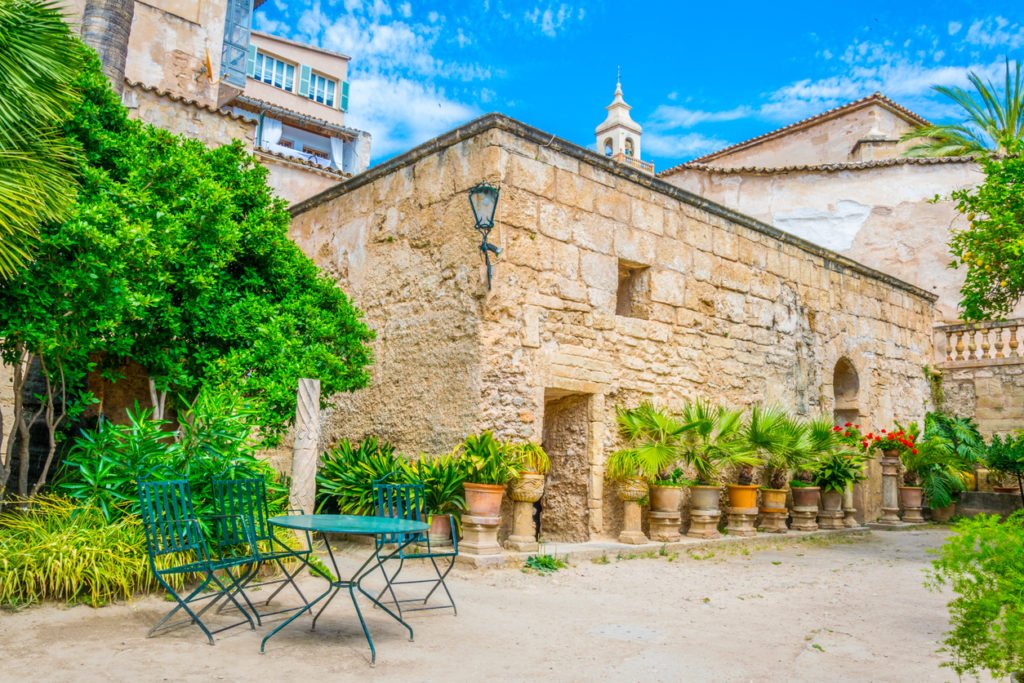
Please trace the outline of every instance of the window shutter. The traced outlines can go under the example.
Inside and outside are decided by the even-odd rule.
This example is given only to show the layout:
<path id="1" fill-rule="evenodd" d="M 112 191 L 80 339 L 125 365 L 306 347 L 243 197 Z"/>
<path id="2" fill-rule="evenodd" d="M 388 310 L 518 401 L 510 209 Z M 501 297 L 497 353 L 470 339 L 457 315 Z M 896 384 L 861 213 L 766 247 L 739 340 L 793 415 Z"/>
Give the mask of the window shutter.
<path id="1" fill-rule="evenodd" d="M 247 70 L 247 75 L 250 77 L 255 77 L 255 72 L 257 49 L 256 45 L 250 43 L 248 51 Z"/>
<path id="2" fill-rule="evenodd" d="M 347 112 L 349 104 L 349 82 L 344 80 L 341 84 L 341 95 L 339 103 L 339 109 L 344 112 Z"/>
<path id="3" fill-rule="evenodd" d="M 302 63 L 300 66 L 300 71 L 298 89 L 298 95 L 309 97 L 311 74 L 311 67 Z"/>

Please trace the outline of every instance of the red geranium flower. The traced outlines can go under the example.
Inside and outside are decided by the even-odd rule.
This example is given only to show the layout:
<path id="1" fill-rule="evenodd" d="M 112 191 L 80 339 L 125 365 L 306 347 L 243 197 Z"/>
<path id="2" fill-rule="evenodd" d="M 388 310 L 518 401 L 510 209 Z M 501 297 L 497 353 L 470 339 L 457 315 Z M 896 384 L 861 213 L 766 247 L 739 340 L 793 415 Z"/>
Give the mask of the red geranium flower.
<path id="1" fill-rule="evenodd" d="M 913 454 L 918 454 L 918 450 L 915 448 L 916 449 L 912 449 Z"/>
<path id="2" fill-rule="evenodd" d="M 850 427 L 854 425 L 848 421 L 844 426 L 846 427 Z"/>

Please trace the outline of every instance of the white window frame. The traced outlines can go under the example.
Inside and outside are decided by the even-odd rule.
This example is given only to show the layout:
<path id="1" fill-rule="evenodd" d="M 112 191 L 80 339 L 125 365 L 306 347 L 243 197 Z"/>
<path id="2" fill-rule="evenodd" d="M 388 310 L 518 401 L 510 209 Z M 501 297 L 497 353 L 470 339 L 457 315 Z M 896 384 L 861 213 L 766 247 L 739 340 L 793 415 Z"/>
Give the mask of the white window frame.
<path id="1" fill-rule="evenodd" d="M 337 94 L 338 88 L 337 81 L 322 75 L 311 71 L 308 97 L 312 100 L 330 107 L 335 107 L 337 100 Z"/>
<path id="2" fill-rule="evenodd" d="M 253 78 L 257 80 L 290 92 L 294 92 L 296 77 L 296 66 L 259 50 L 257 50 Z"/>

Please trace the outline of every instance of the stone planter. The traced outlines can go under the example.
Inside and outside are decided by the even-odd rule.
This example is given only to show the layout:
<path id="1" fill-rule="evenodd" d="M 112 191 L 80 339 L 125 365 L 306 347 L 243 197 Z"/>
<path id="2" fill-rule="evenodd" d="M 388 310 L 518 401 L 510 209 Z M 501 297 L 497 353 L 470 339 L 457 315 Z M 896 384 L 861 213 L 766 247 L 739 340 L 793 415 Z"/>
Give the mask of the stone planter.
<path id="1" fill-rule="evenodd" d="M 464 483 L 467 512 L 462 518 L 463 539 L 459 547 L 460 554 L 475 555 L 487 555 L 500 554 L 502 549 L 497 540 L 497 535 L 500 522 L 500 508 L 505 489 L 503 485 Z"/>
<path id="2" fill-rule="evenodd" d="M 886 524 L 897 524 L 901 521 L 899 515 L 898 493 L 897 491 L 900 466 L 898 449 L 888 449 L 882 451 L 882 457 L 880 461 L 882 466 L 882 514 L 879 521 Z"/>
<path id="3" fill-rule="evenodd" d="M 823 491 L 821 495 L 822 508 L 819 512 L 818 517 L 818 524 L 819 528 L 832 530 L 845 528 L 843 520 L 844 514 L 842 508 L 843 493 L 838 491 Z"/>
<path id="4" fill-rule="evenodd" d="M 544 492 L 545 476 L 537 473 L 522 473 L 519 478 L 511 483 L 508 489 L 510 498 L 513 502 L 513 527 L 512 532 L 506 543 L 506 547 L 521 552 L 535 552 L 539 548 L 534 520 L 534 503 L 542 497 Z"/>
<path id="5" fill-rule="evenodd" d="M 669 486 L 656 486 L 652 485 L 649 489 L 650 511 L 649 521 L 650 525 L 650 536 L 652 540 L 660 542 L 674 542 L 680 540 L 680 530 L 681 520 L 680 507 L 683 491 L 683 487 Z"/>
<path id="6" fill-rule="evenodd" d="M 618 494 L 624 505 L 624 526 L 619 538 L 619 542 L 629 544 L 639 544 L 648 543 L 649 539 L 644 535 L 641 529 L 641 510 L 638 502 L 648 495 L 648 487 L 646 481 L 640 478 L 630 478 L 619 483 Z"/>
<path id="7" fill-rule="evenodd" d="M 923 515 L 923 488 L 919 487 L 905 487 L 898 487 L 900 501 L 903 508 L 903 514 L 902 521 L 909 523 L 922 523 L 925 521 Z"/>
<path id="8" fill-rule="evenodd" d="M 720 501 L 721 489 L 717 486 L 703 486 L 695 485 L 690 487 L 690 526 L 686 536 L 697 538 L 719 538 L 718 524 L 720 517 Z"/>
<path id="9" fill-rule="evenodd" d="M 930 509 L 930 514 L 932 521 L 939 522 L 948 522 L 955 513 L 956 503 L 954 502 L 942 508 L 934 508 Z"/>
<path id="10" fill-rule="evenodd" d="M 1018 487 L 996 486 L 992 487 L 994 493 L 1007 494 L 1015 494 L 1019 493 Z"/>
<path id="11" fill-rule="evenodd" d="M 820 492 L 820 487 L 791 487 L 793 498 L 793 507 L 791 511 L 792 520 L 791 529 L 798 531 L 815 531 L 819 529 L 817 521 Z"/>
<path id="12" fill-rule="evenodd" d="M 730 535 L 743 536 L 751 536 L 757 534 L 754 525 L 757 513 L 757 501 L 758 485 L 751 485 L 727 484 L 726 486 L 729 502 L 727 530 Z"/>
<path id="13" fill-rule="evenodd" d="M 442 545 L 450 545 L 452 540 L 451 517 L 447 514 L 434 514 L 430 520 L 430 527 L 428 531 L 428 537 L 431 545 L 437 546 Z"/>
<path id="14" fill-rule="evenodd" d="M 759 509 L 762 520 L 760 531 L 768 533 L 787 533 L 788 529 L 786 522 L 788 512 L 786 505 L 787 489 L 761 489 L 761 505 Z"/>

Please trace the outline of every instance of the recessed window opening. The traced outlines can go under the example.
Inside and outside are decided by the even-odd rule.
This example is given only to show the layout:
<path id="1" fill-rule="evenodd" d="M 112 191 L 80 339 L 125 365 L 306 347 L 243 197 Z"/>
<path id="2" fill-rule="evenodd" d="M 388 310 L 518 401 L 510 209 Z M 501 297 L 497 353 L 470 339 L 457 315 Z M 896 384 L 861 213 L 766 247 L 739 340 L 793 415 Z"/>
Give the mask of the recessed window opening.
<path id="1" fill-rule="evenodd" d="M 649 268 L 641 264 L 620 260 L 618 267 L 618 285 L 616 301 L 616 314 L 620 316 L 645 319 L 648 317 L 649 291 Z"/>
<path id="2" fill-rule="evenodd" d="M 631 138 L 627 138 L 625 142 L 625 155 L 631 157 L 634 155 L 634 147 L 633 142 Z"/>
<path id="3" fill-rule="evenodd" d="M 295 69 L 294 65 L 288 64 L 269 55 L 258 52 L 256 56 L 255 68 L 253 78 L 291 92 L 294 86 Z"/>
<path id="4" fill-rule="evenodd" d="M 310 77 L 309 98 L 317 102 L 330 106 L 334 106 L 336 89 L 336 82 L 313 72 Z"/>
<path id="5" fill-rule="evenodd" d="M 613 143 L 611 138 L 607 138 L 604 143 L 604 152 L 606 156 L 610 157 L 613 153 Z"/>

